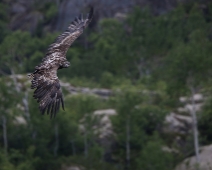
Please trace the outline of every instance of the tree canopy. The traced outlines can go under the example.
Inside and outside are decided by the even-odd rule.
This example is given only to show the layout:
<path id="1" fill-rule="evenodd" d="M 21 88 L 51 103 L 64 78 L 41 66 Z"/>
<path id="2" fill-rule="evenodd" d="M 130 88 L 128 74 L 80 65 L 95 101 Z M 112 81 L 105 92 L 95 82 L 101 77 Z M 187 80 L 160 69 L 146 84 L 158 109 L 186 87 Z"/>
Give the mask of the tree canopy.
<path id="1" fill-rule="evenodd" d="M 39 5 L 35 3 L 34 10 L 44 13 L 44 18 L 32 32 L 8 29 L 9 25 L 8 3 L 0 1 L 0 104 L 0 169 L 5 170 L 55 170 L 64 169 L 69 166 L 75 166 L 90 170 L 104 170 L 108 169 L 115 170 L 129 170 L 133 169 L 156 170 L 172 170 L 183 159 L 195 151 L 189 136 L 178 135 L 182 138 L 185 145 L 182 150 L 181 145 L 171 139 L 173 134 L 164 134 L 163 128 L 165 117 L 180 105 L 178 101 L 180 96 L 191 95 L 190 87 L 194 87 L 195 91 L 206 96 L 206 104 L 202 110 L 202 114 L 198 114 L 200 136 L 200 145 L 212 143 L 211 118 L 211 89 L 212 81 L 210 81 L 212 60 L 212 3 L 191 2 L 179 5 L 174 9 L 161 15 L 154 15 L 150 9 L 137 7 L 128 13 L 123 19 L 111 18 L 100 19 L 95 27 L 89 27 L 81 37 L 72 46 L 66 55 L 71 64 L 70 68 L 57 71 L 62 82 L 70 84 L 74 87 L 84 88 L 83 93 L 72 93 L 64 87 L 63 89 L 65 101 L 65 112 L 61 110 L 55 119 L 51 120 L 47 115 L 42 116 L 39 112 L 38 105 L 32 96 L 32 92 L 26 75 L 34 70 L 35 66 L 42 60 L 48 47 L 60 33 L 50 32 L 45 26 L 51 23 L 57 12 L 57 7 L 55 3 L 45 1 Z M 98 129 L 103 118 L 104 129 L 112 127 L 110 138 L 103 138 L 94 130 Z M 97 116 L 93 115 L 96 110 L 105 110 L 114 109 L 116 114 L 108 117 L 104 115 Z M 102 98 L 93 94 L 98 88 L 111 90 L 111 94 Z M 177 152 L 165 151 L 164 147 L 176 148 Z M 94 89 L 92 94 L 85 93 L 90 89 Z M 105 123 L 109 120 L 109 124 Z"/>

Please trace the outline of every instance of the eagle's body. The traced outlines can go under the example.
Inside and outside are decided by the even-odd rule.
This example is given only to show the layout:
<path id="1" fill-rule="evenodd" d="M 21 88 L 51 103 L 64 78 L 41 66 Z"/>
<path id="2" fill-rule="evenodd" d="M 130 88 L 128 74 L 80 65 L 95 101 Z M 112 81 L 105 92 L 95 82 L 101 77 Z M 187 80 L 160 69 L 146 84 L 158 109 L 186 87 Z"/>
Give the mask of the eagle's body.
<path id="1" fill-rule="evenodd" d="M 39 108 L 42 114 L 46 112 L 51 114 L 51 117 L 56 115 L 59 110 L 61 103 L 64 110 L 64 105 L 62 92 L 60 86 L 59 80 L 57 76 L 57 70 L 60 69 L 69 67 L 70 65 L 66 58 L 66 54 L 68 50 L 71 45 L 75 40 L 77 38 L 82 34 L 84 29 L 87 27 L 91 20 L 93 15 L 93 7 L 90 11 L 86 18 L 87 19 L 83 19 L 82 15 L 74 20 L 70 25 L 66 31 L 59 36 L 57 38 L 54 43 L 50 45 L 45 56 L 42 61 L 39 65 L 35 67 L 35 71 L 28 76 L 33 80 L 31 80 L 32 84 L 31 87 L 32 89 L 36 88 L 33 96 L 39 103 Z"/>

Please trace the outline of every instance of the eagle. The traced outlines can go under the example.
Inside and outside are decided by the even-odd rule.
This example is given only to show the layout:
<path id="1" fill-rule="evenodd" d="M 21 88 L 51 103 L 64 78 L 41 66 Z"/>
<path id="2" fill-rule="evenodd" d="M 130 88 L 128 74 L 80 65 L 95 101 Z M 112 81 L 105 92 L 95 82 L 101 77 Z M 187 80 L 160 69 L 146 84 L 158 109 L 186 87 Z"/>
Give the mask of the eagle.
<path id="1" fill-rule="evenodd" d="M 39 104 L 39 109 L 42 114 L 50 114 L 51 118 L 56 116 L 56 114 L 59 110 L 61 104 L 64 111 L 64 101 L 59 79 L 58 80 L 57 73 L 58 69 L 66 68 L 70 66 L 70 62 L 66 58 L 66 54 L 69 48 L 74 41 L 80 36 L 91 21 L 93 16 L 93 7 L 91 7 L 90 11 L 83 20 L 83 14 L 75 18 L 68 27 L 68 29 L 56 38 L 55 42 L 48 47 L 46 54 L 41 63 L 35 67 L 35 71 L 27 77 L 31 79 L 31 89 L 35 89 L 33 96 Z"/>

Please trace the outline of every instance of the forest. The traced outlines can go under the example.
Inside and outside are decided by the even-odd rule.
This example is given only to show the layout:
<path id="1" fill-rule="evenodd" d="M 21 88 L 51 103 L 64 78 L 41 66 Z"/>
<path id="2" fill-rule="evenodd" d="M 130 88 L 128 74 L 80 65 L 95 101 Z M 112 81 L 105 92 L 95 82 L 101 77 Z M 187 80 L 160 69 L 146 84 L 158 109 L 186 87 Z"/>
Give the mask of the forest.
<path id="1" fill-rule="evenodd" d="M 42 60 L 48 47 L 62 31 L 51 29 L 50 25 L 54 25 L 59 9 L 55 2 L 45 1 L 39 4 L 34 3 L 31 10 L 35 15 L 42 14 L 42 19 L 32 29 L 28 23 L 20 23 L 11 29 L 11 14 L 9 10 L 12 2 L 3 0 L 0 3 L 0 154 L 0 170 L 127 170 L 183 170 L 176 167 L 191 156 L 195 158 L 195 168 L 199 170 L 207 170 L 199 165 L 205 160 L 201 156 L 201 148 L 212 145 L 212 78 L 212 1 L 191 1 L 180 3 L 173 9 L 160 14 L 154 14 L 149 7 L 134 6 L 128 13 L 124 13 L 118 17 L 94 18 L 90 25 L 68 50 L 67 57 L 71 64 L 70 68 L 58 70 L 58 76 L 61 82 L 65 103 L 65 112 L 61 109 L 54 119 L 50 119 L 49 115 L 41 115 L 38 108 L 38 104 L 33 97 L 33 91 L 30 87 L 30 81 L 27 77 Z M 183 125 L 176 130 L 176 125 L 167 121 L 171 114 Z M 186 103 L 181 100 L 186 99 L 192 108 L 180 112 Z M 203 97 L 200 102 L 194 97 L 198 95 Z M 83 13 L 88 9 L 82 9 Z"/>

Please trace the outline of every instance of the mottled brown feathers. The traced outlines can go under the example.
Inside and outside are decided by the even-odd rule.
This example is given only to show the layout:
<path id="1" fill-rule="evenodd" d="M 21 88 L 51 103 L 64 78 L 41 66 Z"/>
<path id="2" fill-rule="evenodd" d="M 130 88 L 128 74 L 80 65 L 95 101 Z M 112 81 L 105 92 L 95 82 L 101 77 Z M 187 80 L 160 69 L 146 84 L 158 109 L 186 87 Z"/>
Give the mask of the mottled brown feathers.
<path id="1" fill-rule="evenodd" d="M 66 53 L 68 49 L 77 37 L 78 38 L 82 33 L 84 29 L 87 27 L 91 20 L 93 15 L 93 7 L 83 20 L 83 15 L 76 17 L 74 21 L 72 21 L 67 30 L 59 36 L 57 38 L 54 43 L 50 45 L 45 56 L 40 64 L 35 67 L 35 71 L 28 76 L 31 80 L 31 88 L 36 89 L 33 96 L 39 104 L 39 109 L 42 114 L 50 114 L 51 118 L 54 117 L 59 110 L 61 104 L 64 111 L 64 104 L 62 92 L 59 80 L 57 76 L 57 70 L 63 68 L 67 68 L 70 64 L 66 59 Z"/>
<path id="2" fill-rule="evenodd" d="M 36 99 L 39 104 L 39 108 L 41 113 L 44 114 L 46 111 L 46 113 L 51 115 L 51 118 L 54 117 L 59 110 L 61 103 L 64 110 L 64 105 L 62 93 L 58 79 L 54 80 L 56 81 L 46 81 L 42 82 L 39 84 L 34 92 L 34 93 L 33 97 Z"/>
<path id="3" fill-rule="evenodd" d="M 76 17 L 74 21 L 72 21 L 67 30 L 57 37 L 57 38 L 54 43 L 50 45 L 47 51 L 47 54 L 50 54 L 55 51 L 64 53 L 64 55 L 65 55 L 67 51 L 70 46 L 74 41 L 77 38 L 83 33 L 84 28 L 86 28 L 90 22 L 93 16 L 93 9 L 92 7 L 89 13 L 88 13 L 86 18 L 84 19 L 83 20 L 83 15 L 81 15 L 78 17 Z"/>

